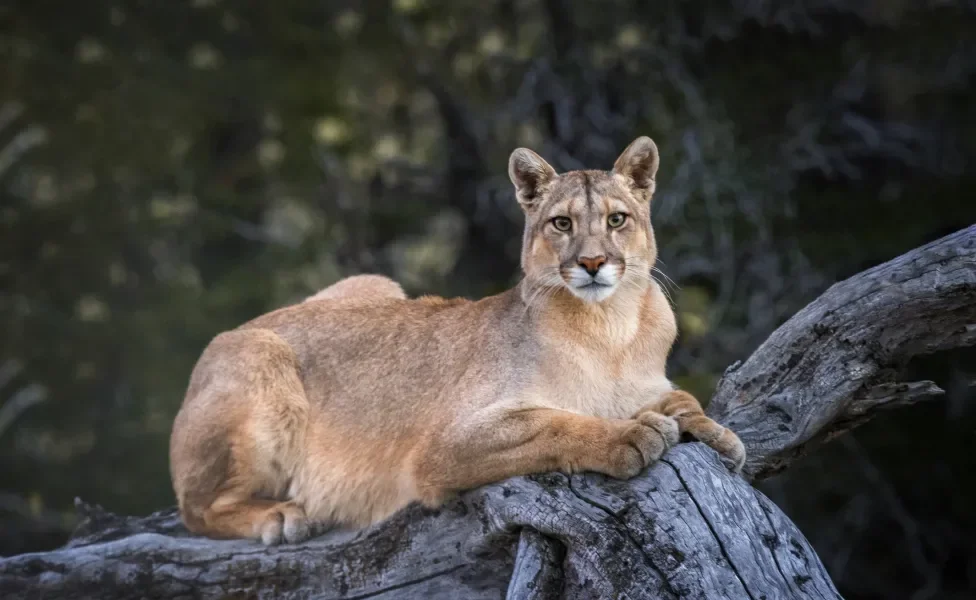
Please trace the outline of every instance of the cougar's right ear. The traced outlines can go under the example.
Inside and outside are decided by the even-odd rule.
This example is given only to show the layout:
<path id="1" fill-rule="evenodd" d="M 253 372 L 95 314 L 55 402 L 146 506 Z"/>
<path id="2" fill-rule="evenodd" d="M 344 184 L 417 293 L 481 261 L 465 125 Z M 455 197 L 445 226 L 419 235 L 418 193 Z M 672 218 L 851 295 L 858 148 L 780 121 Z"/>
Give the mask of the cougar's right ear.
<path id="1" fill-rule="evenodd" d="M 509 176 L 516 189 L 516 198 L 524 210 L 529 210 L 534 207 L 549 184 L 557 175 L 555 171 L 544 159 L 534 152 L 525 148 L 518 148 L 511 154 L 509 162 Z"/>

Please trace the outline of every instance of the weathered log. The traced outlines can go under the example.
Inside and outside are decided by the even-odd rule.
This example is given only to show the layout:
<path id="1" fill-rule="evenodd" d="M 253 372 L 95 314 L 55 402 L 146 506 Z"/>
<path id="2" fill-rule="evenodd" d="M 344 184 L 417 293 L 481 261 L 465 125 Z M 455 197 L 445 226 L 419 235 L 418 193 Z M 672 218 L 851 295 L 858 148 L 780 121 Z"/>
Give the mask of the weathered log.
<path id="1" fill-rule="evenodd" d="M 0 561 L 0 598 L 180 598 L 185 597 L 302 598 L 838 598 L 838 594 L 814 551 L 789 519 L 745 479 L 729 473 L 710 449 L 696 442 L 679 446 L 641 475 L 627 482 L 594 475 L 545 474 L 513 479 L 468 492 L 436 512 L 413 507 L 376 526 L 357 532 L 333 532 L 301 544 L 269 548 L 247 541 L 214 541 L 188 536 L 172 509 L 145 518 L 119 517 L 83 506 L 86 517 L 70 544 L 56 551 L 17 556 Z M 941 392 L 932 382 L 897 383 L 898 369 L 915 355 L 976 343 L 976 225 L 837 284 L 776 331 L 745 363 L 730 368 L 718 387 L 709 412 L 739 432 L 749 452 L 746 477 L 761 477 L 779 470 L 826 440 L 867 420 L 880 409 L 907 404 Z"/>
<path id="2" fill-rule="evenodd" d="M 164 533 L 131 531 L 142 522 L 103 523 L 101 530 L 58 551 L 7 559 L 0 568 L 2 597 L 154 597 L 224 596 L 358 598 L 500 598 L 508 591 L 511 598 L 590 597 L 718 598 L 775 597 L 837 597 L 832 584 L 804 538 L 769 501 L 740 478 L 730 475 L 714 453 L 697 443 L 679 448 L 644 475 L 626 483 L 596 475 L 544 475 L 514 479 L 469 493 L 433 514 L 416 507 L 375 528 L 356 534 L 331 534 L 301 545 L 270 548 L 246 541 L 221 542 L 185 537 L 174 510 L 151 517 Z"/>

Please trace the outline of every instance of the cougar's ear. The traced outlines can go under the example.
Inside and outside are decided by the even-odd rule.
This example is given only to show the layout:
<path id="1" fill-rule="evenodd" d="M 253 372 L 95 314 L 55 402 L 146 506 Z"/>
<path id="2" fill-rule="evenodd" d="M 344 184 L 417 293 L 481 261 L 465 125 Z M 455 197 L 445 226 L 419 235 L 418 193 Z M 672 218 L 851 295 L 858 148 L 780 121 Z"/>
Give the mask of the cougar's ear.
<path id="1" fill-rule="evenodd" d="M 549 184 L 557 175 L 555 171 L 544 159 L 534 152 L 525 148 L 518 148 L 511 154 L 509 162 L 509 176 L 516 189 L 516 198 L 524 210 L 529 210 L 534 207 Z"/>
<path id="2" fill-rule="evenodd" d="M 632 182 L 632 186 L 649 200 L 656 187 L 655 178 L 659 164 L 659 156 L 656 144 L 649 137 L 643 136 L 633 141 L 623 152 L 614 164 L 613 172 L 621 175 L 627 178 Z"/>

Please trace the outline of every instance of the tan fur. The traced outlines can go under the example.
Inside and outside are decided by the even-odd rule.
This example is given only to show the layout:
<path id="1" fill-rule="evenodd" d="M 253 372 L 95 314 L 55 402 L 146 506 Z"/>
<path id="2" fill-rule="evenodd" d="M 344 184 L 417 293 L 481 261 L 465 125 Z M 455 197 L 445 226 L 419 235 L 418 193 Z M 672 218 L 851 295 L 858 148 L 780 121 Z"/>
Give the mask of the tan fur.
<path id="1" fill-rule="evenodd" d="M 512 290 L 478 301 L 430 297 L 408 300 L 397 283 L 372 274 L 348 278 L 296 305 L 277 310 L 216 337 L 201 355 L 173 429 L 170 452 L 172 476 L 183 519 L 191 531 L 215 537 L 251 537 L 271 543 L 302 540 L 314 524 L 364 526 L 381 520 L 415 500 L 434 507 L 456 492 L 517 475 L 548 471 L 595 471 L 626 479 L 638 473 L 687 433 L 714 447 L 740 469 L 746 455 L 736 435 L 706 417 L 694 397 L 674 389 L 665 375 L 665 362 L 676 335 L 675 314 L 648 272 L 657 257 L 649 210 L 657 166 L 657 149 L 648 138 L 640 138 L 623 153 L 612 172 L 584 171 L 559 175 L 531 150 L 515 150 L 509 172 L 527 217 L 522 261 L 525 278 Z M 610 227 L 613 213 L 627 214 L 622 226 Z"/>
<path id="2" fill-rule="evenodd" d="M 400 285 L 387 277 L 376 275 L 367 274 L 348 277 L 322 290 L 306 299 L 305 302 L 321 300 L 350 298 L 355 299 L 382 299 L 387 298 L 404 299 L 408 298 Z"/>

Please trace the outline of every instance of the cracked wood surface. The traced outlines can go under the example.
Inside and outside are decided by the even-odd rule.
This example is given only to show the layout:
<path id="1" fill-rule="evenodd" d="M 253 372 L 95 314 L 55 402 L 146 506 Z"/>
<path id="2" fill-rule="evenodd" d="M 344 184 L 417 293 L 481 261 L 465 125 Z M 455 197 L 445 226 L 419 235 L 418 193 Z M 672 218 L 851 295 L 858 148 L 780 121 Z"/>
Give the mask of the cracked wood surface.
<path id="1" fill-rule="evenodd" d="M 249 541 L 213 541 L 187 536 L 172 510 L 155 517 L 167 534 L 145 531 L 131 534 L 128 524 L 103 514 L 99 541 L 77 540 L 65 550 L 9 558 L 0 565 L 0 595 L 4 598 L 188 598 L 192 597 L 437 598 L 588 598 L 838 598 L 837 593 L 806 540 L 770 502 L 741 478 L 730 475 L 713 451 L 698 443 L 682 445 L 638 479 L 620 481 L 593 474 L 575 475 L 548 474 L 514 479 L 470 492 L 435 513 L 413 507 L 382 525 L 357 533 L 336 532 L 300 545 L 267 548 Z"/>
<path id="2" fill-rule="evenodd" d="M 0 559 L 0 598 L 490 598 L 537 599 L 560 598 L 836 598 L 840 597 L 807 540 L 774 504 L 740 477 L 730 474 L 711 450 L 699 443 L 681 444 L 643 474 L 627 482 L 592 474 L 568 476 L 553 474 L 516 478 L 468 492 L 436 512 L 412 507 L 381 524 L 359 532 L 334 532 L 298 545 L 265 548 L 249 541 L 214 541 L 188 536 L 172 509 L 145 518 L 119 517 L 81 504 L 85 518 L 71 543 L 59 550 Z M 745 475 L 758 478 L 773 473 L 824 441 L 862 423 L 879 410 L 907 404 L 942 393 L 932 382 L 897 382 L 897 372 L 912 356 L 976 343 L 976 225 L 837 284 L 776 331 L 745 363 L 731 367 L 719 385 L 709 413 L 738 431 L 750 454 Z"/>

